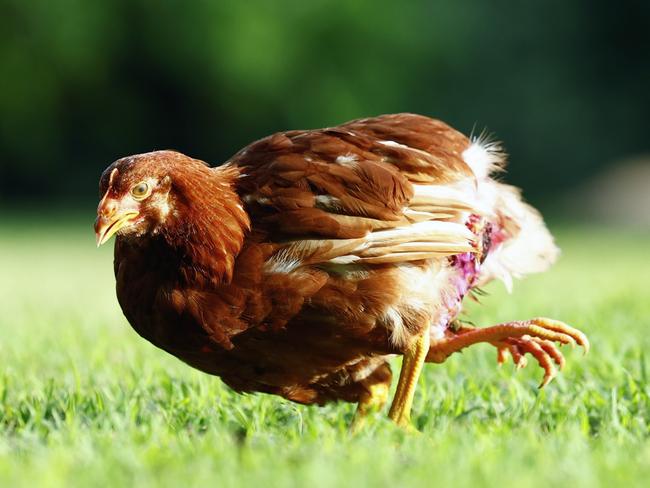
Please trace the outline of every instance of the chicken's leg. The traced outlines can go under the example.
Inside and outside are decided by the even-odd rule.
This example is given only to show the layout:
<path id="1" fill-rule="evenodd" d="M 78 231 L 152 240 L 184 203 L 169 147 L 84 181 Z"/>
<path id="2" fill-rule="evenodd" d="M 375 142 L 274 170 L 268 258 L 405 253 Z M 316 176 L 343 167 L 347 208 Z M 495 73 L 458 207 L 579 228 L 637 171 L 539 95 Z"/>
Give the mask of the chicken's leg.
<path id="1" fill-rule="evenodd" d="M 370 413 L 380 410 L 385 404 L 388 398 L 390 383 L 379 383 L 370 385 L 367 392 L 364 392 L 360 398 L 353 420 L 350 426 L 350 432 L 355 433 L 362 429 L 365 424 L 365 420 Z"/>
<path id="2" fill-rule="evenodd" d="M 430 335 L 429 326 L 427 326 L 420 337 L 418 338 L 404 355 L 402 366 L 395 395 L 389 411 L 389 418 L 401 426 L 406 427 L 411 427 L 410 420 L 410 413 L 416 386 L 430 346 Z"/>
<path id="3" fill-rule="evenodd" d="M 450 355 L 476 343 L 485 342 L 492 344 L 498 349 L 497 359 L 500 364 L 504 361 L 506 352 L 510 352 L 517 367 L 523 367 L 525 363 L 524 353 L 529 353 L 536 359 L 545 372 L 540 388 L 549 383 L 557 374 L 553 362 L 561 369 L 564 364 L 564 358 L 562 354 L 554 343 L 580 345 L 588 352 L 590 346 L 587 337 L 580 331 L 562 322 L 546 318 L 536 318 L 531 320 L 506 323 L 484 328 L 478 328 L 462 325 L 447 333 L 445 337 L 431 345 L 426 358 L 428 362 L 442 362 Z"/>

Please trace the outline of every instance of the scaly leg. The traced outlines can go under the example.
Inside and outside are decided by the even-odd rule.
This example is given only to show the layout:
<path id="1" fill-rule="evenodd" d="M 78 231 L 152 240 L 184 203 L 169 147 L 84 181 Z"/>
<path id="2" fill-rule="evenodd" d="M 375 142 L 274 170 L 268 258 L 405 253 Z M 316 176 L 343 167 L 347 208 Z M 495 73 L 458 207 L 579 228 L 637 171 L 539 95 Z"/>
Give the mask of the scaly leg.
<path id="1" fill-rule="evenodd" d="M 443 362 L 448 356 L 478 342 L 487 342 L 497 347 L 498 353 L 497 360 L 500 364 L 505 361 L 506 352 L 510 352 L 516 365 L 521 368 L 526 365 L 524 354 L 529 353 L 536 359 L 545 372 L 540 388 L 549 383 L 557 374 L 554 363 L 561 369 L 565 362 L 562 354 L 554 343 L 580 345 L 588 352 L 590 346 L 587 337 L 580 331 L 562 322 L 546 318 L 536 318 L 530 320 L 506 323 L 484 328 L 461 326 L 452 331 L 444 338 L 432 345 L 426 359 L 430 362 Z"/>
<path id="2" fill-rule="evenodd" d="M 417 382 L 423 367 L 430 345 L 430 336 L 429 327 L 427 326 L 420 337 L 418 338 L 404 355 L 402 366 L 395 395 L 389 411 L 389 418 L 402 427 L 411 428 L 410 419 L 410 414 Z"/>

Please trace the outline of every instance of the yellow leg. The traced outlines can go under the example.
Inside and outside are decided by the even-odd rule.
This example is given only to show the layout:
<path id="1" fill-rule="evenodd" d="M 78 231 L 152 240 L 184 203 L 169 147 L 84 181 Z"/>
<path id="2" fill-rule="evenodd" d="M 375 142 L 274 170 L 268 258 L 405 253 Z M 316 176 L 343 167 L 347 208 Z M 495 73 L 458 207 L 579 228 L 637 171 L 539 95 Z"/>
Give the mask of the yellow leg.
<path id="1" fill-rule="evenodd" d="M 410 420 L 410 414 L 417 382 L 423 367 L 430 345 L 430 340 L 429 327 L 426 327 L 423 333 L 414 343 L 404 355 L 396 392 L 389 413 L 389 418 L 402 427 L 411 427 Z"/>
<path id="2" fill-rule="evenodd" d="M 355 433 L 362 429 L 365 424 L 367 416 L 373 412 L 379 411 L 385 404 L 388 398 L 389 388 L 389 383 L 379 383 L 368 386 L 368 391 L 360 399 L 352 422 L 350 426 L 350 432 Z"/>

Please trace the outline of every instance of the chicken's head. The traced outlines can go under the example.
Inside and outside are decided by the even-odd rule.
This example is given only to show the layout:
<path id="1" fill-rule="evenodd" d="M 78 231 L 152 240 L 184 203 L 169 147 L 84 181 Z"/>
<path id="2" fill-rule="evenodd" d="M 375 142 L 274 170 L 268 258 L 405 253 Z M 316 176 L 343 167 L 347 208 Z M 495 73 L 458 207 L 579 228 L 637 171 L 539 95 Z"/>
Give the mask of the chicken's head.
<path id="1" fill-rule="evenodd" d="M 100 180 L 100 201 L 97 211 L 95 226 L 97 245 L 100 246 L 109 240 L 114 234 L 138 236 L 157 232 L 165 222 L 171 211 L 173 203 L 170 194 L 172 189 L 173 167 L 182 159 L 193 160 L 173 151 L 159 151 L 151 153 L 141 154 L 120 159 L 111 164 L 104 172 Z"/>

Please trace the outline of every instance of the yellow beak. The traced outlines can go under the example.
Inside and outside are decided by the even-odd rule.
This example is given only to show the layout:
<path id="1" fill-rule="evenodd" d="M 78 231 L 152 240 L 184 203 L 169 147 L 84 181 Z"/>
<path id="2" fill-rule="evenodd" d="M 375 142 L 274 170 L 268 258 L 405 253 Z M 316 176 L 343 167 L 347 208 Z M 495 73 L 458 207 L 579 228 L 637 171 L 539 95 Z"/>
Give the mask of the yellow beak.
<path id="1" fill-rule="evenodd" d="M 126 226 L 135 218 L 139 215 L 139 212 L 131 210 L 115 215 L 104 216 L 100 210 L 94 226 L 96 235 L 97 248 L 108 241 L 113 235 Z"/>

